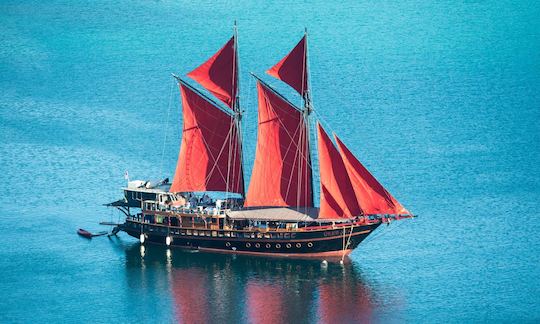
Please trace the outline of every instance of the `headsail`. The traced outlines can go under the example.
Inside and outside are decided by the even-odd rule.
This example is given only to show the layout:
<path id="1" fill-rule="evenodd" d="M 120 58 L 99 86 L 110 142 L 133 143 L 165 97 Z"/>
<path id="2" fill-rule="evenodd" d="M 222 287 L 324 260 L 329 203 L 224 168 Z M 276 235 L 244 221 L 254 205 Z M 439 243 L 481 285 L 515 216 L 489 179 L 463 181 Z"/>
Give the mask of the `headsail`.
<path id="1" fill-rule="evenodd" d="M 274 66 L 267 71 L 268 74 L 286 83 L 297 91 L 300 95 L 304 97 L 308 90 L 308 77 L 307 54 L 307 37 L 305 34 L 304 36 L 289 54 L 288 54 Z"/>
<path id="2" fill-rule="evenodd" d="M 236 48 L 236 36 L 233 36 L 220 50 L 204 63 L 186 75 L 196 81 L 209 91 L 228 106 L 233 109 L 235 100 L 237 95 L 238 81 L 238 66 Z"/>
<path id="3" fill-rule="evenodd" d="M 235 120 L 231 115 L 222 110 L 195 90 L 181 82 L 180 89 L 182 98 L 183 116 L 183 130 L 181 147 L 174 178 L 171 188 L 171 192 L 208 191 L 221 191 L 239 193 L 244 194 L 243 177 L 240 148 L 238 139 L 239 135 Z"/>
<path id="4" fill-rule="evenodd" d="M 318 126 L 318 145 L 321 189 L 320 198 L 320 211 L 319 218 L 337 218 L 358 216 L 362 214 L 362 210 L 359 206 L 350 181 L 344 164 L 339 153 L 330 139 L 319 123 Z"/>
<path id="5" fill-rule="evenodd" d="M 259 80 L 257 84 L 258 96 L 258 130 L 256 154 L 250 185 L 244 206 L 274 206 L 307 207 L 313 207 L 311 181 L 311 166 L 309 162 L 306 122 L 301 111 Z"/>
<path id="6" fill-rule="evenodd" d="M 401 205 L 375 178 L 348 149 L 336 135 L 334 135 L 337 143 L 355 193 L 358 200 L 363 210 L 367 214 L 387 214 L 410 215 L 410 212 Z"/>

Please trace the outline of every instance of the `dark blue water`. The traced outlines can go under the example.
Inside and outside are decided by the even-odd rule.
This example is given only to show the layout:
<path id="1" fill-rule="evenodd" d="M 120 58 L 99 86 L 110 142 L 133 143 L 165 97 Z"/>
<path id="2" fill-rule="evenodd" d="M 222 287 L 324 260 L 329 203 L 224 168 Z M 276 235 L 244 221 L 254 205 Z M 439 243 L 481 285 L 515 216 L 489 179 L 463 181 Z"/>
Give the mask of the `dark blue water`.
<path id="1" fill-rule="evenodd" d="M 190 3 L 170 1 L 1 1 L 0 8 L 0 170 L 2 185 L 0 197 L 0 322 L 150 321 L 155 322 L 195 321 L 256 322 L 443 322 L 540 321 L 540 246 L 538 242 L 540 199 L 540 6 L 537 2 L 469 1 L 428 4 L 424 2 L 345 2 L 283 3 L 263 1 Z M 234 19 L 239 24 L 242 102 L 245 108 L 246 168 L 250 171 L 255 146 L 256 116 L 255 84 L 248 72 L 261 74 L 293 46 L 308 26 L 313 98 L 318 114 L 406 207 L 421 217 L 384 227 L 352 254 L 350 264 L 324 267 L 318 262 L 259 259 L 184 252 L 156 247 L 141 249 L 136 241 L 122 234 L 118 239 L 97 238 L 89 241 L 75 235 L 77 227 L 99 230 L 98 221 L 119 219 L 120 215 L 101 205 L 119 198 L 125 169 L 134 178 L 156 178 L 173 173 L 179 146 L 180 112 L 177 92 L 169 73 L 186 74 L 230 38 Z M 293 92 L 273 82 L 295 101 Z"/>

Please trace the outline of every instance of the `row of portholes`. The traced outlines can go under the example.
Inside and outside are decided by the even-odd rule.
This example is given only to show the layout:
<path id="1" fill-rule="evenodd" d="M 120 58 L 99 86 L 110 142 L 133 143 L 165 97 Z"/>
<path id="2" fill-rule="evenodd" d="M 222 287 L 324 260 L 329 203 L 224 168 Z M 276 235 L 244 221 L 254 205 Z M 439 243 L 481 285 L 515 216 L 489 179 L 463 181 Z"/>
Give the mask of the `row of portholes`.
<path id="1" fill-rule="evenodd" d="M 284 246 L 289 249 L 292 248 L 292 244 L 290 243 L 288 243 Z M 256 243 L 254 244 L 255 248 L 260 248 L 261 246 L 261 244 L 260 243 Z M 297 248 L 301 248 L 302 246 L 302 244 L 300 243 L 296 243 L 295 246 Z M 307 245 L 309 248 L 313 247 L 313 243 L 312 242 L 308 242 Z M 276 243 L 275 246 L 277 249 L 281 248 L 281 244 L 280 243 Z M 248 248 L 252 247 L 251 243 L 247 242 L 245 246 Z M 267 248 L 271 248 L 271 244 L 270 243 L 266 243 L 265 247 Z M 230 242 L 226 242 L 226 246 L 230 248 L 231 244 Z"/>

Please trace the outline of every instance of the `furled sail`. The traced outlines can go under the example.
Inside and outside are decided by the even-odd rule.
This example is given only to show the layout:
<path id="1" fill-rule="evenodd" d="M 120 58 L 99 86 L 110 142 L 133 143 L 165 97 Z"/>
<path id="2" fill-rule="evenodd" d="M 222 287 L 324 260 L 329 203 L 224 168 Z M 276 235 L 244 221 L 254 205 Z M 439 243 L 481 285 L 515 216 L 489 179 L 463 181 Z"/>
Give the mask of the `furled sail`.
<path id="1" fill-rule="evenodd" d="M 307 38 L 305 35 L 288 55 L 287 55 L 275 65 L 267 71 L 268 74 L 286 83 L 297 91 L 301 96 L 305 96 L 308 89 L 308 77 L 307 54 Z"/>
<path id="2" fill-rule="evenodd" d="M 362 210 L 359 206 L 343 161 L 339 153 L 323 128 L 318 123 L 318 146 L 321 190 L 320 195 L 320 209 L 319 218 L 331 218 L 354 217 L 362 214 Z"/>
<path id="3" fill-rule="evenodd" d="M 312 207 L 311 168 L 309 156 L 307 126 L 302 112 L 278 94 L 268 86 L 259 80 L 257 84 L 258 96 L 258 132 L 256 153 L 251 180 L 245 203 L 245 206 L 275 206 Z"/>
<path id="4" fill-rule="evenodd" d="M 171 192 L 208 191 L 221 191 L 239 193 L 244 194 L 243 174 L 241 160 L 241 151 L 238 139 L 239 135 L 235 120 L 231 115 L 220 109 L 213 103 L 188 85 L 181 83 L 180 87 L 183 111 L 183 130 L 181 147 L 174 178 L 171 188 Z"/>
<path id="5" fill-rule="evenodd" d="M 196 81 L 231 108 L 234 108 L 234 102 L 236 98 L 238 85 L 238 72 L 236 46 L 236 38 L 234 35 L 222 48 L 209 59 L 201 65 L 186 75 Z"/>
<path id="6" fill-rule="evenodd" d="M 365 214 L 387 214 L 410 215 L 410 212 L 401 205 L 376 179 L 349 150 L 336 135 L 334 135 L 337 143 L 344 163 L 356 196 Z"/>

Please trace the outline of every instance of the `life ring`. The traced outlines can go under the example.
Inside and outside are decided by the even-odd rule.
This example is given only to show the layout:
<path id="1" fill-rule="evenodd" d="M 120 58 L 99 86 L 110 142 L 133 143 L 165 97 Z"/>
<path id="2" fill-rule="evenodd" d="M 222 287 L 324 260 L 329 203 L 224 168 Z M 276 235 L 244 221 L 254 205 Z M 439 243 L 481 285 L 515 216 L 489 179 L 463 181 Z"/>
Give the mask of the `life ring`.
<path id="1" fill-rule="evenodd" d="M 312 242 L 308 242 L 307 245 L 309 248 L 313 247 L 313 243 Z"/>
<path id="2" fill-rule="evenodd" d="M 279 249 L 280 247 L 281 249 L 281 244 L 277 243 L 275 247 Z"/>
<path id="3" fill-rule="evenodd" d="M 256 248 L 260 248 L 260 243 L 256 243 L 255 246 Z"/>
<path id="4" fill-rule="evenodd" d="M 271 246 L 270 242 L 269 244 L 268 242 L 266 245 L 266 248 L 270 248 Z"/>
<path id="5" fill-rule="evenodd" d="M 287 248 L 291 248 L 293 246 L 289 243 L 287 243 L 286 246 Z"/>
<path id="6" fill-rule="evenodd" d="M 296 248 L 301 248 L 301 243 L 296 243 Z"/>
<path id="7" fill-rule="evenodd" d="M 246 243 L 246 247 L 249 248 L 251 247 L 251 243 L 247 242 L 249 243 Z"/>
<path id="8" fill-rule="evenodd" d="M 226 242 L 225 246 L 226 244 L 226 247 L 230 247 L 231 245 L 231 243 L 230 242 Z"/>

